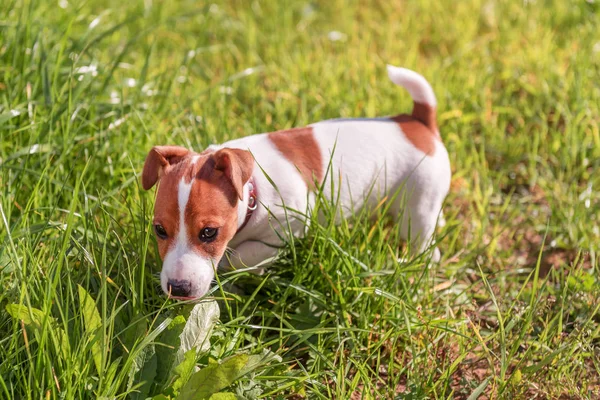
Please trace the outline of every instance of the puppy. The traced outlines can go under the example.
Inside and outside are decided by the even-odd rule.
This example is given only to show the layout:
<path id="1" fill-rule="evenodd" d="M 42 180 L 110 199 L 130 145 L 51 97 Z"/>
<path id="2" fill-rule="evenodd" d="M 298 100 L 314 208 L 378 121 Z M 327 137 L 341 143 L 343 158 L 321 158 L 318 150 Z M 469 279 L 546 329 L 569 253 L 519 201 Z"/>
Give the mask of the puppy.
<path id="1" fill-rule="evenodd" d="M 154 230 L 163 264 L 161 275 L 161 288 L 173 298 L 190 299 L 201 297 L 209 290 L 215 271 L 228 247 L 233 251 L 228 263 L 235 268 L 256 265 L 275 256 L 286 234 L 302 235 L 306 222 L 288 210 L 310 211 L 318 187 L 326 197 L 339 202 L 343 215 L 349 217 L 360 208 L 375 206 L 385 195 L 393 199 L 389 212 L 397 219 L 402 237 L 411 241 L 412 252 L 421 252 L 429 246 L 441 213 L 442 203 L 449 190 L 451 174 L 448 154 L 442 142 L 436 122 L 436 98 L 430 85 L 421 75 L 406 69 L 388 66 L 388 75 L 392 82 L 405 88 L 414 100 L 412 114 L 378 118 L 335 119 L 316 123 L 305 127 L 254 135 L 212 146 L 200 153 L 176 146 L 157 146 L 151 149 L 146 159 L 142 175 L 142 187 L 147 190 L 159 182 L 154 214 Z M 437 247 L 432 254 L 435 260 L 440 259 Z"/>

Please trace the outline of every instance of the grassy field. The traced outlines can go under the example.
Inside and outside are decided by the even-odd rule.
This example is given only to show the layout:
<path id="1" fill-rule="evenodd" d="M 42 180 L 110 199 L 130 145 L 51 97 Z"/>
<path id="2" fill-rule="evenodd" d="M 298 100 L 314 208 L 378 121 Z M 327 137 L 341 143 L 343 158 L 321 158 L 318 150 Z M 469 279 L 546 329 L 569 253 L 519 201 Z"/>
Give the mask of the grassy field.
<path id="1" fill-rule="evenodd" d="M 0 399 L 99 398 L 238 398 L 337 399 L 400 398 L 600 399 L 600 71 L 600 4 L 596 1 L 288 1 L 242 2 L 68 0 L 0 0 Z M 440 132 L 452 158 L 453 184 L 445 206 L 447 224 L 440 232 L 441 264 L 430 264 L 426 256 L 402 261 L 403 248 L 388 220 L 373 222 L 361 216 L 340 225 L 312 223 L 305 239 L 292 242 L 264 278 L 241 271 L 221 274 L 212 296 L 220 307 L 220 316 L 212 302 L 195 308 L 165 299 L 159 287 L 160 262 L 150 226 L 154 192 L 143 192 L 138 179 L 146 153 L 155 144 L 176 144 L 202 150 L 206 145 L 258 132 L 288 128 L 339 116 L 378 116 L 410 111 L 410 96 L 387 80 L 385 63 L 416 69 L 429 79 L 438 95 Z M 210 345 L 183 346 L 178 334 L 209 337 Z M 220 318 L 212 330 L 207 320 Z M 322 210 L 336 212 L 325 202 Z"/>

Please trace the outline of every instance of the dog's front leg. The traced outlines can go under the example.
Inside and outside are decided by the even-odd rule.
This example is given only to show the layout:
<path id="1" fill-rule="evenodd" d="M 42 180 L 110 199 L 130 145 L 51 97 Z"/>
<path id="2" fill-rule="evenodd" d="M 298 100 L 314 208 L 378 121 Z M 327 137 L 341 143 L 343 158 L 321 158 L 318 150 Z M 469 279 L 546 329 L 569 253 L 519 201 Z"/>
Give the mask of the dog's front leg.
<path id="1" fill-rule="evenodd" d="M 238 245 L 222 258 L 219 267 L 226 269 L 240 269 L 254 267 L 250 272 L 260 275 L 264 274 L 264 268 L 272 263 L 276 257 L 279 251 L 279 246 L 268 244 L 261 241 L 249 240 Z"/>

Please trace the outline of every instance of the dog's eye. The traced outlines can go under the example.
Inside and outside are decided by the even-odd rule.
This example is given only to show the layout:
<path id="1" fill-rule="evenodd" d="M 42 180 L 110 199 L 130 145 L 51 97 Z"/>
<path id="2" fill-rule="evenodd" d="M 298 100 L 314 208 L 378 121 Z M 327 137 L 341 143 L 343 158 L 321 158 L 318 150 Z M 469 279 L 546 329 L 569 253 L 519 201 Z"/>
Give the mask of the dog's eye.
<path id="1" fill-rule="evenodd" d="M 168 236 L 166 231 L 163 226 L 159 224 L 155 224 L 154 227 L 155 234 L 161 239 L 166 239 Z"/>
<path id="2" fill-rule="evenodd" d="M 209 242 L 213 241 L 216 237 L 218 232 L 218 228 L 215 228 L 207 227 L 203 229 L 202 229 L 199 236 L 199 239 L 204 242 Z"/>

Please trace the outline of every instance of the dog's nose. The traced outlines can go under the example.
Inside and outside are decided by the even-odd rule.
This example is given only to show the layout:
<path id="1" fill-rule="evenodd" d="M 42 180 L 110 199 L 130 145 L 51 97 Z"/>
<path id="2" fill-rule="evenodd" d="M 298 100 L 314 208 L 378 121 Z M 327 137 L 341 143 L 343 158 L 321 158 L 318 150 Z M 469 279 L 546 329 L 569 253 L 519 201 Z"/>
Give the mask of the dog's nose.
<path id="1" fill-rule="evenodd" d="M 186 280 L 169 280 L 167 284 L 167 288 L 169 291 L 171 296 L 184 297 L 189 297 L 191 290 L 191 282 Z"/>

